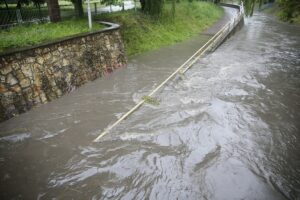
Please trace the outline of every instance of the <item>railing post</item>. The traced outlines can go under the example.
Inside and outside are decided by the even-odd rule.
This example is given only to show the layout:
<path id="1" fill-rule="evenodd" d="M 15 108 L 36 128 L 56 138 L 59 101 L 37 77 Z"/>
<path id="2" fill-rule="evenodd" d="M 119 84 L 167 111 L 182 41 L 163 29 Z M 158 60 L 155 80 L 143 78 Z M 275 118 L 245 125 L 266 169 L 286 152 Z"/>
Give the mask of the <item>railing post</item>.
<path id="1" fill-rule="evenodd" d="M 22 17 L 20 10 L 21 9 L 16 9 L 17 22 L 20 23 L 22 23 L 23 22 Z"/>
<path id="2" fill-rule="evenodd" d="M 92 22 L 91 11 L 90 4 L 90 0 L 87 1 L 88 7 L 87 5 L 88 19 L 89 29 L 92 29 Z"/>
<path id="3" fill-rule="evenodd" d="M 97 15 L 97 3 L 94 3 L 95 15 Z"/>

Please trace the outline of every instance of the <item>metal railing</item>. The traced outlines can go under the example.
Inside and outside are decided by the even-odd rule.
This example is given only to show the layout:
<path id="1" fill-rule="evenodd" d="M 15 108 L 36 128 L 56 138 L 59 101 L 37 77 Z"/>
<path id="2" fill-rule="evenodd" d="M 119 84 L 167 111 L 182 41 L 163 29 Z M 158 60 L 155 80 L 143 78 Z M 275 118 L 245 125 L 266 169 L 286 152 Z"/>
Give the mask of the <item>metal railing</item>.
<path id="1" fill-rule="evenodd" d="M 0 27 L 4 28 L 18 24 L 28 23 L 37 22 L 48 21 L 49 19 L 48 14 L 47 7 L 39 8 L 29 8 L 25 7 L 25 8 L 18 9 L 14 8 L 4 9 L 0 9 Z"/>

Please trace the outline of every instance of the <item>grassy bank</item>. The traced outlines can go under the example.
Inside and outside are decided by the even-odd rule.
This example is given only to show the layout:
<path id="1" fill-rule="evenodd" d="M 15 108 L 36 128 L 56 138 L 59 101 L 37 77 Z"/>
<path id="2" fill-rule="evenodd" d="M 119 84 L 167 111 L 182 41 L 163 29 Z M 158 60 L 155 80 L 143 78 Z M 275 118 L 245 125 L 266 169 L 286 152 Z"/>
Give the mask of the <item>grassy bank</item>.
<path id="1" fill-rule="evenodd" d="M 125 45 L 126 53 L 130 56 L 172 44 L 189 38 L 199 33 L 211 25 L 223 15 L 223 9 L 218 7 L 213 4 L 205 2 L 195 2 L 191 3 L 187 2 L 182 2 L 178 4 L 177 3 L 175 20 L 171 17 L 170 11 L 171 9 L 169 4 L 165 5 L 165 12 L 160 20 L 155 20 L 138 12 L 132 10 L 124 12 L 120 12 L 111 14 L 105 14 L 95 17 L 98 19 L 114 22 L 122 25 L 121 32 Z"/>
<path id="2" fill-rule="evenodd" d="M 27 25 L 13 27 L 7 30 L 0 30 L 0 53 L 8 49 L 30 46 L 57 39 L 62 38 L 80 33 L 89 32 L 87 21 L 86 19 L 79 19 L 77 20 L 69 20 L 57 23 L 47 23 L 41 24 Z M 93 25 L 93 30 L 101 29 L 102 25 L 95 23 Z"/>
<path id="3" fill-rule="evenodd" d="M 300 25 L 300 11 L 294 13 L 292 18 L 287 18 L 286 13 L 280 7 L 278 3 L 272 3 L 274 4 L 263 11 L 273 16 L 279 20 L 286 22 L 292 23 L 295 24 Z"/>
<path id="4" fill-rule="evenodd" d="M 131 56 L 136 54 L 155 49 L 187 39 L 199 33 L 211 25 L 221 17 L 223 13 L 223 9 L 211 3 L 203 2 L 196 2 L 190 3 L 186 1 L 181 1 L 181 3 L 177 4 L 175 19 L 170 12 L 171 8 L 170 4 L 165 4 L 163 15 L 159 20 L 152 18 L 138 11 L 133 10 L 122 12 L 102 14 L 95 17 L 98 20 L 114 22 L 122 25 L 121 32 L 125 45 L 127 55 Z M 0 30 L 0 52 L 15 48 L 25 47 L 38 44 L 44 42 L 50 41 L 79 33 L 88 32 L 87 19 L 75 19 L 56 23 L 52 23 L 18 26 L 5 30 Z M 101 25 L 94 23 L 93 28 L 95 30 L 101 28 Z"/>

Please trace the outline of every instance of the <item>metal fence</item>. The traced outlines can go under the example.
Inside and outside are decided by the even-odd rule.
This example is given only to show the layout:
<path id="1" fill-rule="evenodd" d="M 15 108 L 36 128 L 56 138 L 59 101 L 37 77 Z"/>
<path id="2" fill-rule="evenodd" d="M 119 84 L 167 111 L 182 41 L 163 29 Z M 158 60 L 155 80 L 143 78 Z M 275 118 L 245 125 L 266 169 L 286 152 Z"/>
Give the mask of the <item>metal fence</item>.
<path id="1" fill-rule="evenodd" d="M 18 9 L 14 8 L 4 9 L 0 8 L 0 27 L 3 28 L 11 26 L 18 24 L 36 22 L 48 21 L 49 20 L 47 8 L 46 7 L 40 8 L 32 8 L 23 7 L 25 8 Z"/>
<path id="2" fill-rule="evenodd" d="M 0 4 L 0 28 L 6 28 L 20 24 L 35 23 L 49 21 L 48 10 L 47 5 L 42 3 L 40 7 L 36 7 L 32 4 L 28 5 L 24 5 L 19 9 L 12 7 L 7 8 Z M 92 15 L 96 15 L 101 13 L 105 13 L 116 12 L 123 10 L 136 9 L 139 0 L 123 0 L 122 4 L 116 5 L 109 5 L 109 6 L 101 4 L 100 1 L 95 1 L 91 2 L 91 11 Z M 71 18 L 75 16 L 75 12 L 74 5 L 70 4 L 71 5 L 60 5 L 60 13 L 62 18 L 65 19 Z M 84 14 L 87 15 L 87 4 L 85 3 L 83 4 L 84 10 Z M 12 5 L 15 6 L 17 5 Z"/>
<path id="3" fill-rule="evenodd" d="M 25 5 L 20 9 L 15 8 L 11 7 L 7 8 L 3 7 L 0 7 L 0 28 L 5 28 L 16 25 L 20 24 L 38 22 L 42 22 L 49 21 L 48 10 L 45 4 L 40 7 L 34 7 L 33 5 L 25 6 Z M 92 2 L 91 7 L 92 15 L 95 15 L 106 12 L 114 12 L 122 10 L 124 8 L 125 10 L 130 9 L 134 6 L 126 4 L 124 7 L 118 6 L 105 6 L 98 2 Z M 60 14 L 63 19 L 67 19 L 75 16 L 75 12 L 74 5 L 70 4 L 71 5 L 60 5 Z M 86 4 L 84 4 L 84 14 L 86 14 Z"/>

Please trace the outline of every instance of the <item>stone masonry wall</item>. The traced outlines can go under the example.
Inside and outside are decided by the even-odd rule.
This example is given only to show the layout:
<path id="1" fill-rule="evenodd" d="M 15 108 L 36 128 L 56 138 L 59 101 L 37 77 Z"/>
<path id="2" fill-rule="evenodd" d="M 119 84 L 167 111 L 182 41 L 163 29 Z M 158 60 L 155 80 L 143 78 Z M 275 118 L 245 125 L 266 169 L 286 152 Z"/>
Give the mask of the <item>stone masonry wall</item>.
<path id="1" fill-rule="evenodd" d="M 66 39 L 49 44 L 41 45 L 33 48 L 15 52 L 0 56 L 0 122 L 10 118 L 18 114 L 26 111 L 38 104 L 46 103 L 63 95 L 71 91 L 89 81 L 96 79 L 104 74 L 112 72 L 113 70 L 126 64 L 126 58 L 124 53 L 124 49 L 118 26 L 117 28 L 91 33 L 79 35 L 75 37 Z"/>

